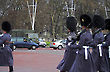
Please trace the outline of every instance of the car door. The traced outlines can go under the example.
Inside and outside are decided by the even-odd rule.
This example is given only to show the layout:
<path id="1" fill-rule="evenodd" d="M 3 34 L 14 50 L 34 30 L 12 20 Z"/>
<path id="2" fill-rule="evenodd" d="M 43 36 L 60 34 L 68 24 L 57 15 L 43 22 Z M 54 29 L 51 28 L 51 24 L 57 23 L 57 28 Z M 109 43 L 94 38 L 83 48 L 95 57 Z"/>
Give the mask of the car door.
<path id="1" fill-rule="evenodd" d="M 15 42 L 16 46 L 16 47 L 23 48 L 24 46 L 24 42 Z"/>
<path id="2" fill-rule="evenodd" d="M 31 46 L 31 41 L 27 39 L 27 41 L 25 43 L 25 48 L 30 48 Z"/>
<path id="3" fill-rule="evenodd" d="M 29 48 L 30 45 L 28 41 L 26 42 L 25 43 L 25 48 Z"/>
<path id="4" fill-rule="evenodd" d="M 20 48 L 20 47 L 24 48 L 25 46 L 25 42 L 24 44 L 23 38 L 17 38 L 17 42 L 15 42 L 16 46 Z"/>

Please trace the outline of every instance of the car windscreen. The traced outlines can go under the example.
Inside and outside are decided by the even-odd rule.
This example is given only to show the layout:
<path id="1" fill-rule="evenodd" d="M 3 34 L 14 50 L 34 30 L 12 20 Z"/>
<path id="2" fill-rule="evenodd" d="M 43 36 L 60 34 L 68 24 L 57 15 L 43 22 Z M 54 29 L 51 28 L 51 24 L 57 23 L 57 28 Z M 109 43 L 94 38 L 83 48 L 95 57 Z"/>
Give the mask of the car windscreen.
<path id="1" fill-rule="evenodd" d="M 23 42 L 24 41 L 22 37 L 14 37 L 10 39 L 12 40 L 10 41 L 17 42 Z"/>
<path id="2" fill-rule="evenodd" d="M 31 41 L 33 40 L 27 39 L 27 42 L 31 42 L 30 43 L 34 41 Z"/>
<path id="3" fill-rule="evenodd" d="M 66 40 L 63 40 L 62 43 L 66 43 Z"/>
<path id="4" fill-rule="evenodd" d="M 44 40 L 40 39 L 39 38 L 39 42 L 44 42 Z"/>
<path id="5" fill-rule="evenodd" d="M 11 38 L 11 41 L 14 42 L 16 41 L 16 38 Z"/>
<path id="6" fill-rule="evenodd" d="M 23 42 L 25 40 L 22 38 L 17 38 L 18 43 L 19 42 Z"/>

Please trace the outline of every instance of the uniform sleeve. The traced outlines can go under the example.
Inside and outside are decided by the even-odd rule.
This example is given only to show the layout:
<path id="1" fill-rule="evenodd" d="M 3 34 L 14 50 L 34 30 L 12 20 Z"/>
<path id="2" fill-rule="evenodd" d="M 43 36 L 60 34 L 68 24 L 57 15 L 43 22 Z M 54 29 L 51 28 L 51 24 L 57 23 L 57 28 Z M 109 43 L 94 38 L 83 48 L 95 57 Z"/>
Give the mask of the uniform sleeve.
<path id="1" fill-rule="evenodd" d="M 101 43 L 105 40 L 104 37 L 104 36 L 100 38 L 100 43 Z"/>
<path id="2" fill-rule="evenodd" d="M 77 49 L 79 47 L 75 44 L 71 44 L 70 47 L 70 48 L 74 49 Z"/>
<path id="3" fill-rule="evenodd" d="M 66 44 L 67 46 L 70 41 L 69 41 L 67 37 Z"/>
<path id="4" fill-rule="evenodd" d="M 75 43 L 70 45 L 70 48 L 75 49 L 79 49 L 84 45 L 85 41 L 85 35 L 83 33 L 80 37 L 79 44 L 77 46 Z"/>
<path id="5" fill-rule="evenodd" d="M 93 41 L 92 46 L 95 47 L 99 44 L 100 44 L 104 41 L 104 37 L 103 34 L 96 34 Z"/>
<path id="6" fill-rule="evenodd" d="M 4 43 L 6 41 L 6 37 L 5 36 L 1 36 L 0 39 L 0 45 Z"/>
<path id="7" fill-rule="evenodd" d="M 81 47 L 84 45 L 85 41 L 85 35 L 84 34 L 80 36 L 80 38 L 78 46 Z"/>
<path id="8" fill-rule="evenodd" d="M 107 47 L 110 46 L 110 36 L 108 36 L 105 42 L 105 44 L 103 44 L 103 47 Z"/>
<path id="9" fill-rule="evenodd" d="M 106 44 L 103 44 L 103 47 L 107 47 L 110 46 L 110 40 L 108 40 L 104 43 Z"/>
<path id="10" fill-rule="evenodd" d="M 102 35 L 101 37 L 100 35 L 97 41 L 97 44 L 102 43 L 104 40 L 104 36 Z"/>
<path id="11" fill-rule="evenodd" d="M 82 48 L 83 44 L 84 46 L 85 40 L 85 35 L 83 33 L 80 37 L 79 44 L 77 45 L 73 45 L 73 47 L 78 49 Z"/>

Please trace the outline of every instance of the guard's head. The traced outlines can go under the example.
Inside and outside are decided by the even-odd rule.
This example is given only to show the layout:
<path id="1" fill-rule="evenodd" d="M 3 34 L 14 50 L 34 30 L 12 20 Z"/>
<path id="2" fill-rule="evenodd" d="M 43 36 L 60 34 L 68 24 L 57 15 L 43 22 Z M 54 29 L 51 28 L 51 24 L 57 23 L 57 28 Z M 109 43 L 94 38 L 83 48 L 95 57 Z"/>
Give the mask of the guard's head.
<path id="1" fill-rule="evenodd" d="M 73 17 L 67 17 L 66 24 L 67 28 L 71 31 L 69 32 L 72 32 L 76 31 L 76 27 L 77 23 L 76 19 Z"/>
<path id="2" fill-rule="evenodd" d="M 105 22 L 106 26 L 105 29 L 110 30 L 110 19 L 106 19 Z"/>
<path id="3" fill-rule="evenodd" d="M 102 28 L 104 26 L 105 22 L 103 17 L 99 15 L 94 15 L 93 20 L 93 27 L 96 28 Z"/>
<path id="4" fill-rule="evenodd" d="M 8 21 L 4 21 L 2 24 L 2 30 L 8 33 L 11 31 L 11 26 L 9 22 Z"/>
<path id="5" fill-rule="evenodd" d="M 88 15 L 84 14 L 80 16 L 81 27 L 82 26 L 84 26 L 88 28 L 91 28 L 91 17 Z"/>

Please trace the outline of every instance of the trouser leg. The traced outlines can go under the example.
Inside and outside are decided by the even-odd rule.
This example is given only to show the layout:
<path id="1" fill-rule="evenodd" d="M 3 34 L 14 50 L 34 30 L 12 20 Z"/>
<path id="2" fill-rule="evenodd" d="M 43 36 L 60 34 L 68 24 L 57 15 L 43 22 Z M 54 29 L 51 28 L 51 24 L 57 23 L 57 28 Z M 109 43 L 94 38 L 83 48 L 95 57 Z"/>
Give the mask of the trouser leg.
<path id="1" fill-rule="evenodd" d="M 69 72 L 67 71 L 59 71 L 62 72 Z"/>
<path id="2" fill-rule="evenodd" d="M 65 71 L 59 71 L 62 72 L 67 72 Z"/>
<path id="3" fill-rule="evenodd" d="M 13 66 L 9 66 L 9 72 L 13 72 Z"/>

